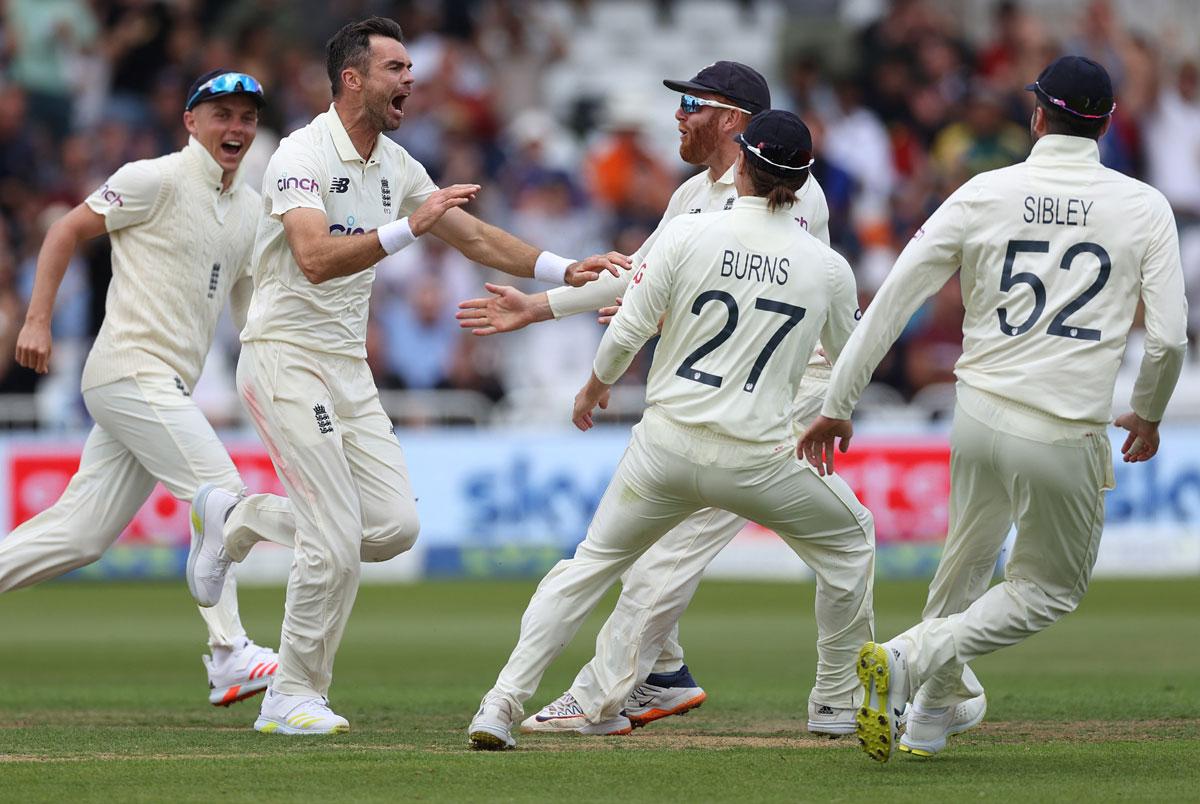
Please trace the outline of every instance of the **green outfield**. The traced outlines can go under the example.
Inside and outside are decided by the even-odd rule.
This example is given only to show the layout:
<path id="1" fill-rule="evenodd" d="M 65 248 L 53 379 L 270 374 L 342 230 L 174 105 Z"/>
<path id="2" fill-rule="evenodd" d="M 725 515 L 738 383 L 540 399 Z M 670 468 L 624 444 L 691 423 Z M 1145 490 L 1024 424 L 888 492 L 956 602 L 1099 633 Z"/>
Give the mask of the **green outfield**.
<path id="1" fill-rule="evenodd" d="M 929 761 L 901 755 L 885 766 L 872 763 L 848 741 L 817 741 L 803 731 L 805 701 L 814 665 L 811 585 L 705 583 L 683 623 L 689 664 L 711 697 L 701 709 L 619 738 L 521 737 L 518 751 L 484 755 L 466 750 L 465 726 L 515 641 L 518 620 L 534 583 L 454 582 L 363 588 L 339 656 L 331 702 L 353 725 L 350 735 L 286 739 L 252 732 L 257 700 L 220 710 L 208 706 L 200 657 L 204 632 L 183 585 L 53 584 L 0 597 L 0 801 L 144 801 L 571 800 L 676 801 L 745 800 L 939 801 L 952 800 L 1197 800 L 1200 790 L 1200 582 L 1188 581 L 1097 581 L 1079 611 L 1045 634 L 975 665 L 991 699 L 988 718 L 978 730 L 953 740 L 949 751 Z M 919 616 L 925 586 L 888 583 L 877 586 L 877 631 L 887 637 Z M 256 640 L 276 644 L 283 590 L 245 589 L 242 594 L 242 615 Z M 590 655 L 595 618 L 549 673 L 533 703 L 537 707 L 564 690 L 578 665 Z"/>

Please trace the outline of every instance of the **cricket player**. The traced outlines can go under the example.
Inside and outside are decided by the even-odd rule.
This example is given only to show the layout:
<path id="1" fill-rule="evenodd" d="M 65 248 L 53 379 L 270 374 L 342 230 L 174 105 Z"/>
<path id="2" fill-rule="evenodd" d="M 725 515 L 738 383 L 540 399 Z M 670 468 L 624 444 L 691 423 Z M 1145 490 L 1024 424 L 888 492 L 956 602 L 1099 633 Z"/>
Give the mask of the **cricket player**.
<path id="1" fill-rule="evenodd" d="M 1030 126 L 1036 144 L 1025 163 L 978 175 L 958 189 L 912 237 L 835 367 L 823 413 L 800 444 L 812 464 L 832 469 L 835 437 L 845 452 L 852 434 L 850 414 L 875 367 L 917 307 L 959 270 L 965 307 L 963 354 L 956 365 L 957 403 L 952 432 L 949 532 L 921 623 L 884 644 L 865 643 L 857 667 L 867 696 L 857 724 L 864 751 L 885 762 L 896 742 L 895 712 L 913 702 L 900 750 L 926 757 L 942 750 L 967 700 L 983 693 L 967 662 L 1040 632 L 1076 608 L 1088 585 L 1104 522 L 1104 492 L 1114 487 L 1107 428 L 1116 375 L 1140 300 L 1144 307 L 1145 351 L 1131 401 L 1132 410 L 1114 421 L 1130 433 L 1121 450 L 1127 463 L 1149 460 L 1158 450 L 1160 421 L 1176 383 L 1186 348 L 1186 307 L 1176 228 L 1168 202 L 1157 190 L 1099 164 L 1097 141 L 1107 131 L 1116 105 L 1109 76 L 1099 63 L 1067 55 L 1051 63 L 1028 88 L 1037 99 Z M 1002 544 L 1014 522 L 1018 533 L 1002 582 L 987 589 Z"/>
<path id="2" fill-rule="evenodd" d="M 237 372 L 239 390 L 287 492 L 295 514 L 294 557 L 287 592 L 278 671 L 254 728 L 280 734 L 327 734 L 348 731 L 348 722 L 329 708 L 327 698 L 335 654 L 357 593 L 361 561 L 385 561 L 412 547 L 419 523 L 403 454 L 380 400 L 365 358 L 366 323 L 375 263 L 430 232 L 461 251 L 469 259 L 517 275 L 578 284 L 595 279 L 599 270 L 617 271 L 626 261 L 614 254 L 576 262 L 539 250 L 459 209 L 477 194 L 478 185 L 457 185 L 439 190 L 419 163 L 382 133 L 399 127 L 413 84 L 412 65 L 397 22 L 374 17 L 345 25 L 327 42 L 327 64 L 334 100 L 329 110 L 283 141 L 269 163 L 253 260 L 255 284 Z M 198 587 L 212 595 L 224 569 L 212 556 L 238 560 L 245 554 L 230 544 L 232 528 L 220 524 L 226 512 L 243 506 L 224 494 L 201 510 L 203 538 L 193 570 Z"/>
<path id="3" fill-rule="evenodd" d="M 653 546 L 626 574 L 618 603 L 598 637 L 596 656 L 580 672 L 570 690 L 524 721 L 521 731 L 597 733 L 598 714 L 624 695 L 624 712 L 636 727 L 699 706 L 708 697 L 686 667 L 676 625 L 697 587 L 705 567 L 744 528 L 745 519 L 727 511 L 710 509 L 695 513 Z M 684 93 L 675 116 L 681 135 L 679 153 L 686 163 L 708 168 L 677 188 L 658 227 L 632 258 L 633 265 L 640 265 L 669 221 L 681 215 L 728 210 L 738 197 L 734 184 L 739 147 L 733 137 L 744 130 L 752 115 L 770 107 L 769 87 L 760 73 L 741 63 L 719 61 L 705 68 L 689 81 L 664 80 L 665 87 Z M 619 278 L 606 277 L 581 288 L 561 288 L 531 297 L 512 288 L 488 286 L 494 296 L 462 303 L 461 322 L 482 335 L 519 329 L 528 324 L 616 304 L 628 285 L 631 272 Z M 832 736 L 854 733 L 855 690 L 835 688 L 830 682 L 842 669 L 822 664 L 808 702 L 808 730 Z M 800 225 L 828 246 L 828 208 L 819 183 L 806 171 L 790 211 Z M 829 362 L 815 354 L 795 399 L 797 437 L 820 410 L 829 373 Z M 666 617 L 675 623 L 663 640 L 648 641 L 644 624 Z M 805 128 L 800 148 L 812 152 L 811 137 Z M 612 312 L 602 308 L 602 322 Z M 838 478 L 830 484 L 844 486 Z"/>
<path id="4" fill-rule="evenodd" d="M 842 257 L 796 225 L 792 206 L 812 162 L 810 137 L 801 120 L 789 112 L 767 111 L 755 116 L 739 138 L 742 154 L 734 175 L 739 196 L 731 211 L 678 216 L 663 227 L 601 343 L 590 379 L 576 398 L 573 420 L 582 431 L 591 428 L 593 407 L 607 404 L 608 390 L 663 321 L 647 388 L 648 408 L 575 556 L 558 564 L 540 584 L 522 620 L 519 642 L 467 731 L 473 748 L 490 750 L 514 747 L 511 730 L 549 663 L 569 641 L 608 587 L 664 534 L 704 507 L 721 508 L 774 529 L 809 563 L 820 580 L 818 622 L 820 659 L 832 666 L 853 658 L 856 635 L 870 634 L 874 541 L 871 517 L 842 483 L 841 494 L 791 453 L 793 400 L 819 336 L 834 360 L 854 327 L 858 306 L 852 270 Z M 633 724 L 620 711 L 623 695 L 601 712 L 593 733 L 629 732 Z M 648 639 L 661 639 L 675 622 L 670 616 L 647 621 Z M 855 685 L 850 667 L 842 667 L 839 686 L 849 693 Z"/>
<path id="5" fill-rule="evenodd" d="M 236 321 L 244 320 L 251 289 L 249 270 L 260 196 L 240 181 L 239 167 L 255 136 L 264 90 L 251 75 L 216 69 L 197 78 L 188 91 L 182 118 L 191 140 L 179 153 L 123 165 L 105 184 L 50 228 L 39 254 L 32 297 L 16 347 L 16 362 L 43 374 L 48 370 L 52 346 L 50 325 L 55 298 L 73 252 L 84 240 L 110 234 L 113 276 L 108 292 L 105 318 L 82 372 L 82 398 L 95 423 L 83 448 L 80 467 L 57 502 L 0 540 L 0 592 L 31 585 L 93 562 L 120 536 L 159 481 L 178 499 L 190 501 L 201 487 L 215 483 L 235 495 L 244 491 L 239 474 L 208 421 L 189 396 L 211 345 L 218 316 L 228 298 Z M 229 583 L 214 608 L 200 609 L 208 628 L 211 657 L 204 657 L 213 705 L 226 705 L 263 691 L 276 669 L 275 653 L 248 640 L 238 614 L 235 584 Z M 230 525 L 242 540 L 284 539 L 292 524 L 287 500 L 268 494 L 245 497 Z"/>

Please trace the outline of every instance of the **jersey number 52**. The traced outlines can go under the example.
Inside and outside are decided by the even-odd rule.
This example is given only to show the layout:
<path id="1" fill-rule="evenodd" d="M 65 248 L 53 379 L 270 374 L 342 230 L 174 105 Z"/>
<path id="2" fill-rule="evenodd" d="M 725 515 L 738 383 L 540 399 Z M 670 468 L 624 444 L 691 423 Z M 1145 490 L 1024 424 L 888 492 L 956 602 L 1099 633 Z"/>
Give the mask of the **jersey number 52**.
<path id="1" fill-rule="evenodd" d="M 1095 281 L 1077 297 L 1063 307 L 1053 319 L 1047 329 L 1049 335 L 1089 341 L 1100 341 L 1102 331 L 1068 324 L 1067 319 L 1080 310 L 1097 295 L 1107 282 L 1111 271 L 1111 258 L 1103 246 L 1090 242 L 1080 242 L 1070 247 L 1062 256 L 1059 268 L 1068 272 L 1077 257 L 1085 253 L 1093 255 L 1099 261 L 1099 272 Z M 1042 240 L 1009 240 L 999 288 L 1007 293 L 1020 284 L 1028 285 L 1034 294 L 1034 310 L 1024 322 L 1017 324 L 1010 322 L 1007 307 L 999 307 L 997 311 L 1000 329 L 1005 335 L 1014 336 L 1023 334 L 1033 328 L 1044 312 L 1046 303 L 1046 287 L 1037 274 L 1024 271 L 1014 272 L 1014 263 L 1018 254 L 1024 252 L 1044 254 L 1049 252 L 1049 242 Z"/>

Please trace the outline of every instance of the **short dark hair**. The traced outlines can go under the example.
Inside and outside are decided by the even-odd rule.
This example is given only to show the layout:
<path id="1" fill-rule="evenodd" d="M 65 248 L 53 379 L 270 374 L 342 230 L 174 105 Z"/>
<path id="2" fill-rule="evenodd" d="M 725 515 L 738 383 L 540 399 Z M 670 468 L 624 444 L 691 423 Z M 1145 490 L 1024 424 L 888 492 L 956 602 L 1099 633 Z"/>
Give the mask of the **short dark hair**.
<path id="1" fill-rule="evenodd" d="M 796 192 L 806 183 L 810 170 L 798 171 L 795 176 L 781 177 L 768 172 L 760 167 L 744 151 L 743 156 L 747 169 L 747 175 L 750 181 L 752 190 L 755 196 L 766 198 L 769 211 L 773 212 L 780 207 L 790 207 L 797 201 Z"/>
<path id="2" fill-rule="evenodd" d="M 341 73 L 347 66 L 365 73 L 367 69 L 370 46 L 370 37 L 374 35 L 394 39 L 403 43 L 402 30 L 398 23 L 388 18 L 375 16 L 345 25 L 326 42 L 327 59 L 327 69 L 331 85 L 332 94 L 335 98 L 339 96 L 341 89 Z"/>
<path id="3" fill-rule="evenodd" d="M 1081 117 L 1049 103 L 1038 95 L 1037 100 L 1037 106 L 1042 109 L 1046 123 L 1047 133 L 1080 137 L 1098 140 L 1102 133 L 1108 116 L 1094 119 Z"/>

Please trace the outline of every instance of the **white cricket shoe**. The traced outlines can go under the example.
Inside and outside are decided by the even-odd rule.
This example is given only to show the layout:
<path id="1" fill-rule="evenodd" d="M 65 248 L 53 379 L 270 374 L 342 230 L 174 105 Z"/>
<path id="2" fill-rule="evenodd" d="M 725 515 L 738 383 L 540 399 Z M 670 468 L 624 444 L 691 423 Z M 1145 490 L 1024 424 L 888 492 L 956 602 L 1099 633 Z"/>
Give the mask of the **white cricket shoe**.
<path id="1" fill-rule="evenodd" d="M 586 715 L 580 705 L 570 692 L 566 692 L 534 715 L 523 721 L 520 727 L 521 733 L 573 733 L 604 736 L 625 735 L 629 734 L 633 727 L 629 718 L 624 715 L 620 715 L 595 723 L 588 722 Z"/>
<path id="2" fill-rule="evenodd" d="M 238 496 L 211 484 L 205 484 L 199 488 L 193 499 L 189 518 L 191 535 L 191 543 L 186 566 L 186 577 L 189 590 L 200 607 L 212 607 L 219 602 L 227 573 L 232 560 L 226 555 L 223 543 L 223 527 L 227 514 L 239 500 Z"/>
<path id="3" fill-rule="evenodd" d="M 926 709 L 913 702 L 905 733 L 900 739 L 898 747 L 900 751 L 922 757 L 930 757 L 944 749 L 949 736 L 962 733 L 978 725 L 984 718 L 986 711 L 986 695 L 982 694 L 954 706 L 937 709 Z"/>
<path id="4" fill-rule="evenodd" d="M 225 659 L 219 661 L 209 656 L 202 656 L 202 660 L 207 671 L 210 691 L 209 702 L 216 706 L 227 706 L 265 691 L 278 668 L 278 658 L 275 652 L 269 648 L 259 646 L 244 637 Z"/>
<path id="5" fill-rule="evenodd" d="M 810 733 L 828 736 L 834 738 L 856 733 L 857 722 L 856 718 L 857 708 L 839 708 L 810 701 L 808 705 L 808 714 L 807 729 Z"/>
<path id="6" fill-rule="evenodd" d="M 291 735 L 317 735 L 347 733 L 350 729 L 348 721 L 335 713 L 329 708 L 327 699 L 323 697 L 295 696 L 279 694 L 272 690 L 268 690 L 254 728 L 261 733 Z"/>
<path id="7" fill-rule="evenodd" d="M 881 644 L 867 641 L 860 650 L 856 670 L 865 694 L 856 716 L 856 732 L 862 750 L 875 760 L 882 762 L 888 761 L 896 744 L 899 720 L 910 698 L 906 652 L 900 639 Z"/>
<path id="8" fill-rule="evenodd" d="M 634 727 L 640 727 L 659 719 L 674 715 L 682 715 L 704 703 L 707 696 L 704 690 L 693 682 L 686 686 L 661 686 L 645 681 L 635 687 L 627 698 L 622 712 L 631 722 Z"/>
<path id="9" fill-rule="evenodd" d="M 513 723 L 519 715 L 514 713 L 514 705 L 510 700 L 500 695 L 490 694 L 483 699 L 480 707 L 468 729 L 469 746 L 476 750 L 505 750 L 514 748 L 517 744 L 511 733 Z"/>

